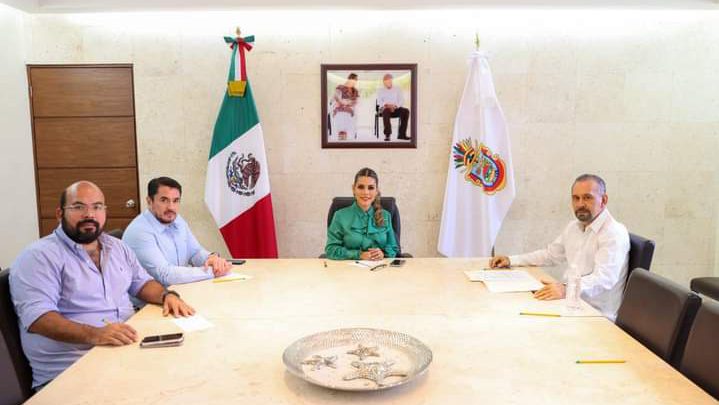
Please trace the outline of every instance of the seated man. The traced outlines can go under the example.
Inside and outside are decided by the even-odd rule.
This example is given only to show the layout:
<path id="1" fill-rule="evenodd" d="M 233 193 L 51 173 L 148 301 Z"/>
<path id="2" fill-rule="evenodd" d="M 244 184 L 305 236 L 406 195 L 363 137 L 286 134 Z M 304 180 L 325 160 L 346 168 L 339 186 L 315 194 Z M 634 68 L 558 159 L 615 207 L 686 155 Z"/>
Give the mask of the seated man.
<path id="1" fill-rule="evenodd" d="M 614 320 L 622 298 L 628 268 L 629 236 L 625 227 L 613 218 L 606 207 L 608 200 L 605 183 L 599 176 L 588 174 L 577 177 L 572 187 L 572 205 L 577 220 L 570 223 L 559 236 L 545 249 L 518 256 L 495 256 L 490 261 L 490 267 L 494 268 L 515 265 L 549 266 L 567 262 L 576 265 L 581 273 L 581 297 L 608 318 Z M 565 297 L 565 283 L 546 283 L 545 287 L 534 293 L 535 298 L 542 300 L 561 299 Z"/>
<path id="2" fill-rule="evenodd" d="M 211 253 L 202 247 L 191 232 L 187 223 L 178 213 L 182 191 L 181 185 L 173 179 L 166 177 L 160 177 L 151 180 L 148 184 L 148 194 L 147 199 L 148 209 L 135 218 L 128 226 L 123 235 L 123 241 L 135 252 L 141 265 L 157 280 L 165 286 L 193 282 L 226 275 L 231 269 L 231 264 L 216 253 Z"/>
<path id="3" fill-rule="evenodd" d="M 10 291 L 19 320 L 22 345 L 33 371 L 33 388 L 38 390 L 75 362 L 94 345 L 107 345 L 118 346 L 130 344 L 138 340 L 137 332 L 130 326 L 124 323 L 134 312 L 129 296 L 135 296 L 147 302 L 163 305 L 163 315 L 185 316 L 194 314 L 194 309 L 183 302 L 177 293 L 168 290 L 152 279 L 140 265 L 132 251 L 120 240 L 102 233 L 106 218 L 106 207 L 103 193 L 94 183 L 83 181 L 72 184 L 63 192 L 56 215 L 60 223 L 53 233 L 31 244 L 19 256 L 10 268 Z"/>
<path id="4" fill-rule="evenodd" d="M 407 130 L 410 113 L 409 109 L 403 107 L 404 101 L 403 93 L 401 89 L 393 85 L 393 76 L 389 73 L 384 75 L 383 80 L 383 86 L 377 90 L 377 104 L 379 107 L 379 112 L 383 119 L 383 132 L 385 136 L 385 141 L 390 141 L 390 137 L 392 133 L 391 122 L 390 118 L 399 118 L 398 140 L 410 140 L 407 136 Z"/>

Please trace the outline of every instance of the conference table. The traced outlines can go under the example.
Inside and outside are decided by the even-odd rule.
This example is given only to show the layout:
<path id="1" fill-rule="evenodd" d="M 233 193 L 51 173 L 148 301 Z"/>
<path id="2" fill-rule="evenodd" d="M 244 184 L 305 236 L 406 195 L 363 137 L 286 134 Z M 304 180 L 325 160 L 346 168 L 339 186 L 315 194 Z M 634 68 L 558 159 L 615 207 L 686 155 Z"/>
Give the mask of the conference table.
<path id="1" fill-rule="evenodd" d="M 398 268 L 388 267 L 374 272 L 357 266 L 354 262 L 307 259 L 250 260 L 232 270 L 253 277 L 249 280 L 216 283 L 211 280 L 173 287 L 213 326 L 202 331 L 186 332 L 183 346 L 142 350 L 138 345 L 94 348 L 27 402 L 31 404 L 229 404 L 492 404 L 716 404 L 715 400 L 587 304 L 571 316 L 550 317 L 519 315 L 524 311 L 567 315 L 563 301 L 536 301 L 530 293 L 490 293 L 482 282 L 470 282 L 463 271 L 485 268 L 488 259 L 414 258 Z M 433 351 L 433 361 L 424 374 L 406 384 L 382 391 L 360 392 L 336 391 L 310 384 L 286 371 L 282 358 L 284 349 L 298 339 L 317 332 L 348 327 L 369 327 L 403 332 L 421 340 Z M 171 318 L 163 317 L 159 306 L 147 305 L 127 322 L 143 336 L 180 331 Z M 576 364 L 579 359 L 626 359 L 625 364 Z M 537 279 L 552 279 L 541 268 L 526 268 Z"/>

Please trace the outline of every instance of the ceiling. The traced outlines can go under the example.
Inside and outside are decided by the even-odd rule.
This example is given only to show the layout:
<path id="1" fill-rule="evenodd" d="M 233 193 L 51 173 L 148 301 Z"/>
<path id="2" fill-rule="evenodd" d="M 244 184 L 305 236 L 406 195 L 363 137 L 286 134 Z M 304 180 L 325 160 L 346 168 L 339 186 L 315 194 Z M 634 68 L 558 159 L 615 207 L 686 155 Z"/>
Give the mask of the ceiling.
<path id="1" fill-rule="evenodd" d="M 311 8 L 350 9 L 379 9 L 466 8 L 488 7 L 497 8 L 634 8 L 669 9 L 719 9 L 719 0 L 302 0 L 205 0 L 201 2 L 190 0 L 1 0 L 1 2 L 24 11 L 36 13 L 112 12 L 117 11 L 159 11 L 206 10 L 259 9 L 275 8 L 304 9 Z"/>

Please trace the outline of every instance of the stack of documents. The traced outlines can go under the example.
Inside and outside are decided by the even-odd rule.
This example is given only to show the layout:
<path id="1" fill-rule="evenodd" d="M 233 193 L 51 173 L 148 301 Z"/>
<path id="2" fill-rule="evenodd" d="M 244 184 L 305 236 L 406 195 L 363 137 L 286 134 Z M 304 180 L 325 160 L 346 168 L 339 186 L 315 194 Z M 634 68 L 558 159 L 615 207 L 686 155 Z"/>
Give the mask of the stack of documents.
<path id="1" fill-rule="evenodd" d="M 511 292 L 522 292 L 539 290 L 543 287 L 542 283 L 525 271 L 521 270 L 474 270 L 464 272 L 471 281 L 479 281 L 483 282 L 489 291 L 494 293 Z"/>

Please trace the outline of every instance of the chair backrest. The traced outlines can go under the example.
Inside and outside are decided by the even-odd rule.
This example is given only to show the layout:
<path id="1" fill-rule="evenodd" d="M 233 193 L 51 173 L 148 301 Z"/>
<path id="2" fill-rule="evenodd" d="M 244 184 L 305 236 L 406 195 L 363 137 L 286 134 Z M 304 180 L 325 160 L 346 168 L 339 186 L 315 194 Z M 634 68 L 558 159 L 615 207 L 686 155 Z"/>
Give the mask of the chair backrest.
<path id="1" fill-rule="evenodd" d="M 695 292 L 718 301 L 719 301 L 719 277 L 700 277 L 696 278 L 693 278 L 690 283 L 690 289 Z"/>
<path id="2" fill-rule="evenodd" d="M 0 271 L 0 404 L 19 404 L 28 399 L 33 393 L 31 388 L 32 380 L 32 371 L 22 349 L 17 318 L 10 295 L 9 280 L 9 269 Z"/>
<path id="3" fill-rule="evenodd" d="M 382 196 L 381 201 L 382 207 L 390 213 L 392 225 L 396 238 L 399 250 L 398 253 L 398 257 L 401 250 L 401 241 L 400 243 L 401 227 L 400 214 L 394 197 L 388 197 Z M 355 201 L 354 197 L 334 197 L 328 212 L 327 221 L 327 226 L 329 226 L 337 210 L 350 206 Z"/>
<path id="4" fill-rule="evenodd" d="M 651 273 L 645 269 L 637 268 L 631 274 L 628 281 L 623 300 L 617 314 L 616 324 L 660 357 L 676 367 L 688 335 L 689 328 L 701 302 L 700 297 L 689 290 L 657 274 Z"/>
<path id="5" fill-rule="evenodd" d="M 719 343 L 717 339 L 719 335 L 719 305 L 716 301 L 706 300 L 702 304 L 695 318 L 688 338 L 679 369 L 682 373 L 717 399 L 719 399 Z"/>
<path id="6" fill-rule="evenodd" d="M 651 240 L 635 234 L 629 233 L 630 241 L 630 247 L 628 265 L 628 277 L 635 268 L 641 268 L 646 270 L 650 270 L 652 260 L 655 247 L 655 242 Z"/>

